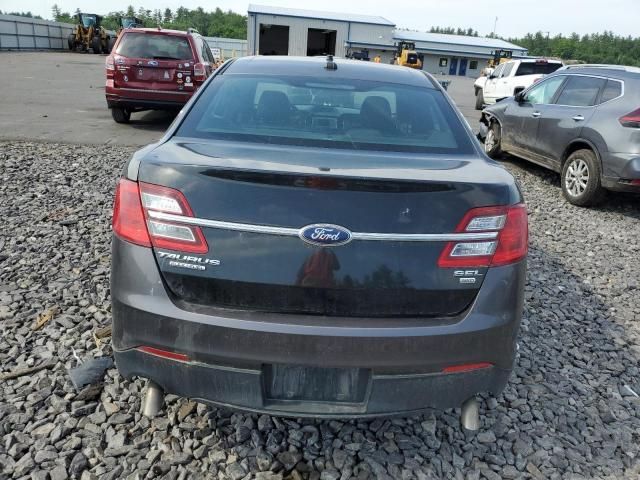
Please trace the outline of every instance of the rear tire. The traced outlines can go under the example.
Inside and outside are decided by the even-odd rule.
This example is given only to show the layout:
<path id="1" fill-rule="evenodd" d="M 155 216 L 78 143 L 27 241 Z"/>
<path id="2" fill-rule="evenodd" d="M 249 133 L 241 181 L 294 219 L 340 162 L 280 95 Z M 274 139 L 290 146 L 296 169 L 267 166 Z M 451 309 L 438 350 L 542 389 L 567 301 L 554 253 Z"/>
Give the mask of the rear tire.
<path id="1" fill-rule="evenodd" d="M 485 152 L 490 158 L 496 159 L 500 157 L 502 153 L 501 146 L 501 128 L 497 121 L 493 121 L 490 125 L 485 138 L 484 145 Z"/>
<path id="2" fill-rule="evenodd" d="M 110 38 L 108 41 L 108 52 L 106 53 L 111 53 L 115 44 L 116 40 L 116 38 Z"/>
<path id="3" fill-rule="evenodd" d="M 477 110 L 482 110 L 484 105 L 483 89 L 479 89 L 476 93 L 476 97 L 475 108 Z"/>
<path id="4" fill-rule="evenodd" d="M 601 171 L 600 164 L 594 152 L 587 149 L 582 149 L 574 152 L 568 157 L 563 166 L 561 184 L 563 194 L 566 200 L 574 205 L 583 207 L 594 206 L 604 200 L 606 193 L 601 184 Z"/>
<path id="5" fill-rule="evenodd" d="M 70 51 L 73 51 L 75 48 L 75 36 L 72 34 L 70 34 L 67 39 L 68 41 L 68 47 Z"/>
<path id="6" fill-rule="evenodd" d="M 129 110 L 123 108 L 115 107 L 111 109 L 111 113 L 113 118 L 116 123 L 124 124 L 129 123 L 131 114 Z"/>
<path id="7" fill-rule="evenodd" d="M 94 54 L 99 54 L 102 52 L 102 48 L 101 41 L 99 37 L 94 37 L 92 40 L 91 46 Z"/>

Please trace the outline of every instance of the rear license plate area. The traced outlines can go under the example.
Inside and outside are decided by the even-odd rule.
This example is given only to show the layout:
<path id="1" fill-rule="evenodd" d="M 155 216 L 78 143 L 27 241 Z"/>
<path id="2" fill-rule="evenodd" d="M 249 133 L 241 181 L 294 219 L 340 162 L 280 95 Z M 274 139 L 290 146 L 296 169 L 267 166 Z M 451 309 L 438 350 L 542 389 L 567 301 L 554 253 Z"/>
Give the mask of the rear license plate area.
<path id="1" fill-rule="evenodd" d="M 266 400 L 279 401 L 296 401 L 346 403 L 364 403 L 372 372 L 368 369 L 354 368 L 334 368 L 312 367 L 292 365 L 277 365 L 265 365 L 263 369 L 265 394 Z"/>

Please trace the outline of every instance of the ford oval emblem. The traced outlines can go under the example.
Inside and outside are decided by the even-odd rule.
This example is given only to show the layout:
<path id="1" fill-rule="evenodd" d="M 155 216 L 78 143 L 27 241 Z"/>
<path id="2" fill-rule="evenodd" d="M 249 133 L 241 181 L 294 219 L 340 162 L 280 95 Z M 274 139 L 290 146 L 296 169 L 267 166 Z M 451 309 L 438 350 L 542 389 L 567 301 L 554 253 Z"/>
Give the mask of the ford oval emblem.
<path id="1" fill-rule="evenodd" d="M 336 246 L 343 245 L 351 241 L 352 235 L 348 229 L 337 225 L 327 224 L 313 224 L 301 228 L 299 232 L 299 237 L 304 241 L 311 244 L 321 246 Z"/>

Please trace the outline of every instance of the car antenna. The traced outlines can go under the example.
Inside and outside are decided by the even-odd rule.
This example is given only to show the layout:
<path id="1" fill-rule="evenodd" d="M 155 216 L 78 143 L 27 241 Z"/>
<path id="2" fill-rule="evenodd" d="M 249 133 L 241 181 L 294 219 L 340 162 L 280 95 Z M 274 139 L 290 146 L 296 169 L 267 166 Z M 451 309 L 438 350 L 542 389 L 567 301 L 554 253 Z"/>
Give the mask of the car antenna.
<path id="1" fill-rule="evenodd" d="M 337 70 L 338 66 L 337 65 L 334 61 L 333 55 L 328 55 L 326 61 L 327 59 L 327 62 L 325 68 L 329 70 Z"/>

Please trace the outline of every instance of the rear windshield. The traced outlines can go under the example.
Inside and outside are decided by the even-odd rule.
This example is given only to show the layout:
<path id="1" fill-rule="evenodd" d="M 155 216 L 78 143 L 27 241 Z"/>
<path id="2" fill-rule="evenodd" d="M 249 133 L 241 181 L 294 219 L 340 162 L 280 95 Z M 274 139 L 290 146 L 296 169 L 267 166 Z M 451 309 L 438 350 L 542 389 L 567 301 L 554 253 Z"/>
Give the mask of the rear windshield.
<path id="1" fill-rule="evenodd" d="M 187 37 L 164 34 L 142 33 L 130 32 L 125 34 L 117 49 L 116 54 L 131 58 L 159 59 L 174 60 L 188 60 L 194 58 Z"/>
<path id="2" fill-rule="evenodd" d="M 554 72 L 560 68 L 563 65 L 559 63 L 535 62 L 522 62 L 519 66 L 514 76 L 549 74 Z"/>
<path id="3" fill-rule="evenodd" d="M 440 91 L 427 86 L 423 88 L 387 83 L 336 78 L 328 79 L 302 76 L 246 75 L 225 74 L 215 77 L 189 113 L 177 132 L 179 136 L 333 148 L 436 153 L 472 153 L 473 149 L 470 138 L 450 105 Z"/>

